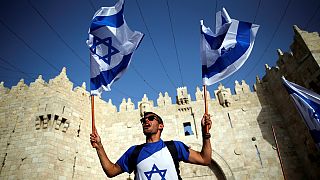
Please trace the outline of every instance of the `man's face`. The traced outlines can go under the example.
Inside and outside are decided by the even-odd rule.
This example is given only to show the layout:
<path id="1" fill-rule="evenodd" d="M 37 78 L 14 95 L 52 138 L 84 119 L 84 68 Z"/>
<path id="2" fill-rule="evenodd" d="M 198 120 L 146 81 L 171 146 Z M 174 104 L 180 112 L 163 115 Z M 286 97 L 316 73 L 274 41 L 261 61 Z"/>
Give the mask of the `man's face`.
<path id="1" fill-rule="evenodd" d="M 159 128 L 162 125 L 160 124 L 159 124 L 157 116 L 153 114 L 149 114 L 147 115 L 143 118 L 140 120 L 143 128 L 143 132 L 145 135 L 150 134 L 156 134 L 158 132 Z"/>

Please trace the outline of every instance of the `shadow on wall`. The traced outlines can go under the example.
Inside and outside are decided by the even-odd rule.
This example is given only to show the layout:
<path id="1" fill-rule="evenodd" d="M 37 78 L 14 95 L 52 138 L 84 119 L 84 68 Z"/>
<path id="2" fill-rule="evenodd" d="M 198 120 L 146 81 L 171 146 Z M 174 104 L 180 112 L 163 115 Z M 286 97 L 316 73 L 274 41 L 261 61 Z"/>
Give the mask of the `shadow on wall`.
<path id="1" fill-rule="evenodd" d="M 266 83 L 257 85 L 258 90 L 257 91 L 257 95 L 261 104 L 262 108 L 257 118 L 258 125 L 261 131 L 262 137 L 265 140 L 271 145 L 273 150 L 276 151 L 277 147 L 275 139 L 277 140 L 278 148 L 286 176 L 287 179 L 305 179 L 304 168 L 301 163 L 299 163 L 298 157 L 297 153 L 295 149 L 296 147 L 292 141 L 288 133 L 287 126 L 285 120 L 280 113 L 279 108 L 279 104 L 274 104 L 270 97 L 273 96 L 274 91 L 267 93 L 266 88 Z M 253 142 L 259 146 L 259 142 L 257 138 L 257 142 Z M 279 94 L 279 89 L 275 92 Z M 274 128 L 274 133 L 272 132 Z"/>
<path id="2" fill-rule="evenodd" d="M 226 180 L 227 178 L 226 179 L 225 175 L 222 170 L 220 166 L 213 160 L 212 160 L 210 165 L 209 166 L 209 167 L 215 175 L 218 180 Z"/>
<path id="3" fill-rule="evenodd" d="M 267 141 L 270 145 L 275 147 L 275 141 L 272 130 L 272 126 L 275 120 L 281 118 L 271 107 L 271 106 L 268 101 L 266 96 L 262 91 L 262 87 L 261 88 L 261 90 L 258 90 L 257 93 L 258 98 L 261 105 L 261 110 L 257 118 L 257 122 L 259 126 L 263 139 Z M 252 142 L 253 141 L 255 141 L 253 136 Z M 258 86 L 262 86 L 262 85 L 261 84 Z"/>

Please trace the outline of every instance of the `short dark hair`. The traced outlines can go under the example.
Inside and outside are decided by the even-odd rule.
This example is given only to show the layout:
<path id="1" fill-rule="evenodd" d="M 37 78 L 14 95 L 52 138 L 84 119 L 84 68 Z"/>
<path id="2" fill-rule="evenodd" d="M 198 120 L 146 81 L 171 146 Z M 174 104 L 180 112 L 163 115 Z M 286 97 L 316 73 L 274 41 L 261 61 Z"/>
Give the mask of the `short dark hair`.
<path id="1" fill-rule="evenodd" d="M 163 124 L 163 121 L 161 117 L 155 113 L 153 112 L 144 112 L 144 117 L 146 117 L 146 116 L 151 114 L 156 116 L 159 123 L 159 124 Z"/>

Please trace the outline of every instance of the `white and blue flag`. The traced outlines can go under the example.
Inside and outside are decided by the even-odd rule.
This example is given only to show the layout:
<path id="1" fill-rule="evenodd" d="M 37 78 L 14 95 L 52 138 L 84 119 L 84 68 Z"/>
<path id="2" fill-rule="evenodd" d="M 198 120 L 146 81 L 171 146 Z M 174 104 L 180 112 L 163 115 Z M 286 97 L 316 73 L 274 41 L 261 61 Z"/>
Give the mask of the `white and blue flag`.
<path id="1" fill-rule="evenodd" d="M 211 30 L 211 29 L 204 26 L 203 21 L 201 21 L 201 35 L 200 50 L 202 65 L 202 76 L 204 85 L 211 85 L 219 81 L 224 79 L 232 74 L 236 71 L 242 66 L 249 56 L 252 50 L 259 25 L 254 24 L 233 19 L 230 18 L 226 10 L 223 7 L 222 11 L 216 12 L 216 28 L 215 35 Z"/>
<path id="2" fill-rule="evenodd" d="M 127 69 L 131 61 L 132 54 L 136 50 L 144 35 L 140 32 L 130 30 L 126 23 L 123 15 L 124 5 L 124 0 L 119 0 L 115 6 L 111 7 L 102 7 L 94 15 L 89 31 L 89 37 L 86 43 L 89 47 L 91 53 L 90 66 L 91 66 L 90 81 L 91 94 L 100 96 L 103 90 L 110 91 L 112 83 L 121 77 L 122 75 Z"/>
<path id="3" fill-rule="evenodd" d="M 312 137 L 318 148 L 320 148 L 320 95 L 312 91 L 298 85 L 294 83 L 288 81 L 283 77 L 282 76 L 282 80 L 285 87 L 292 98 L 300 114 L 303 118 L 305 122 L 305 123 L 309 130 Z"/>

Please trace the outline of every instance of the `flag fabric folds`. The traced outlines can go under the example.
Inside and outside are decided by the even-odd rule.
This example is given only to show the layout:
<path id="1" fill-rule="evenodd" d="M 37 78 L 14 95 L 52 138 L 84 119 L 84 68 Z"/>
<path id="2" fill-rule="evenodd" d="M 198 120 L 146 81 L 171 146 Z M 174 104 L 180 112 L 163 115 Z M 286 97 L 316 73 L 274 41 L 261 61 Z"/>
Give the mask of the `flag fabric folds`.
<path id="1" fill-rule="evenodd" d="M 121 77 L 128 67 L 131 61 L 132 54 L 136 50 L 144 35 L 140 32 L 130 30 L 126 23 L 123 15 L 124 7 L 124 0 L 119 0 L 115 6 L 111 7 L 102 7 L 94 15 L 89 31 L 89 37 L 86 43 L 89 47 L 91 56 L 90 61 L 90 81 L 91 95 L 98 95 L 100 96 L 103 90 L 110 91 L 112 83 Z"/>
<path id="2" fill-rule="evenodd" d="M 305 123 L 309 130 L 312 137 L 318 148 L 319 150 L 320 146 L 320 95 L 312 91 L 286 80 L 283 76 L 282 81 L 285 87 L 289 94 L 292 98 L 300 114 L 303 118 L 305 122 Z"/>
<path id="3" fill-rule="evenodd" d="M 226 10 L 223 7 L 222 11 L 216 12 L 216 29 L 214 34 L 211 29 L 204 26 L 203 21 L 201 21 L 201 35 L 200 50 L 202 65 L 202 76 L 204 85 L 211 85 L 219 81 L 224 79 L 232 74 L 236 71 L 242 66 L 249 56 L 252 50 L 259 25 L 254 24 L 233 19 L 230 18 Z"/>

